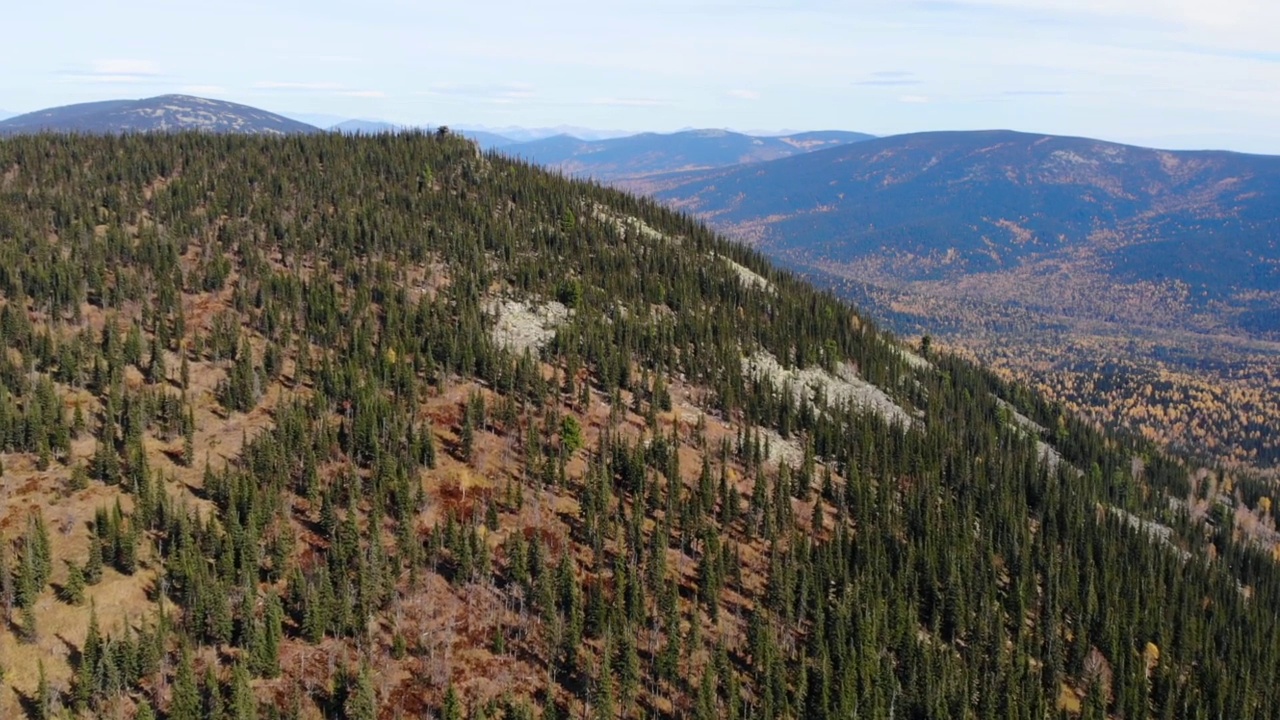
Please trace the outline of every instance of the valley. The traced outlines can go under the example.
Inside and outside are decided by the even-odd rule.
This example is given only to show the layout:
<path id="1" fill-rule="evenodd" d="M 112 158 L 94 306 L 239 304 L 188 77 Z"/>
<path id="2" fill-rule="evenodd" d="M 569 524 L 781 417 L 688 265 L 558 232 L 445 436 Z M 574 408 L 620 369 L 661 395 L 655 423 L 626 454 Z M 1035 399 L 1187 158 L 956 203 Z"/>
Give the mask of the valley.
<path id="1" fill-rule="evenodd" d="M 1129 430 L 1193 454 L 1261 468 L 1274 467 L 1278 454 L 1275 373 L 1280 312 L 1280 249 L 1274 207 L 1280 182 L 1280 159 L 1227 153 L 1165 152 L 1084 140 L 993 131 L 985 133 L 936 133 L 880 139 L 759 165 L 622 180 L 618 183 L 705 219 L 725 232 L 858 303 L 908 337 L 929 334 L 1039 386 L 1102 424 Z M 1098 374 L 1105 375 L 1105 394 L 1092 391 Z"/>
<path id="2" fill-rule="evenodd" d="M 1280 344 L 1215 326 L 1211 317 L 1201 329 L 1187 328 L 1176 322 L 1159 323 L 1158 312 L 1142 312 L 1142 307 L 1159 307 L 1159 303 L 1135 302 L 1127 315 L 1110 308 L 1112 321 L 1097 319 L 1081 308 L 1070 314 L 960 295 L 941 283 L 917 284 L 891 289 L 811 269 L 797 269 L 820 286 L 831 287 L 918 344 L 923 335 L 1012 379 L 1027 383 L 1102 426 L 1132 432 L 1203 460 L 1272 474 L 1280 448 L 1274 419 L 1280 417 L 1280 384 L 1277 380 Z M 1112 290 L 1099 288 L 1100 297 Z"/>

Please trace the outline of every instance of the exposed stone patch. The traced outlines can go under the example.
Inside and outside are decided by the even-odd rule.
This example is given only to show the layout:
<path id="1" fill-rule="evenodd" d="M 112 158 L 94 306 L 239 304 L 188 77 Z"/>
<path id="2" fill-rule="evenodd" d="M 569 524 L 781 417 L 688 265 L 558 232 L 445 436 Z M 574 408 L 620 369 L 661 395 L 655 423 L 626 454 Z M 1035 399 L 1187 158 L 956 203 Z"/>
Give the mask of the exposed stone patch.
<path id="1" fill-rule="evenodd" d="M 568 320 L 573 312 L 557 301 L 548 301 L 535 305 L 524 301 L 508 299 L 493 301 L 487 310 L 497 318 L 491 334 L 498 345 L 516 353 L 522 353 L 527 350 L 534 352 L 546 346 L 554 337 L 557 328 Z"/>
<path id="2" fill-rule="evenodd" d="M 770 292 L 774 291 L 773 285 L 764 277 L 744 266 L 724 256 L 717 256 L 722 260 L 735 272 L 740 279 L 743 285 L 749 288 L 758 288 Z"/>
<path id="3" fill-rule="evenodd" d="M 927 370 L 933 368 L 932 362 L 904 347 L 899 346 L 895 346 L 894 349 L 899 356 L 911 367 L 918 370 Z"/>
<path id="4" fill-rule="evenodd" d="M 799 468 L 804 461 L 804 450 L 794 438 L 784 439 L 776 431 L 766 428 L 760 428 L 761 441 L 767 443 L 768 449 L 767 462 L 773 464 L 783 461 L 791 468 Z"/>
<path id="5" fill-rule="evenodd" d="M 678 242 L 678 240 L 667 235 L 650 226 L 642 220 L 633 216 L 621 215 L 600 204 L 595 204 L 591 210 L 592 215 L 599 221 L 613 225 L 619 234 L 625 239 L 629 233 L 633 233 L 645 239 L 656 241 L 665 241 Z"/>
<path id="6" fill-rule="evenodd" d="M 1036 439 L 1037 451 L 1039 458 L 1049 465 L 1050 470 L 1055 470 L 1064 460 L 1059 452 L 1052 446 L 1043 440 L 1042 436 L 1048 433 L 1047 429 L 1016 410 L 1013 405 L 997 397 L 997 404 L 1008 413 L 1015 430 L 1020 433 L 1028 434 Z"/>
<path id="7" fill-rule="evenodd" d="M 1173 529 L 1168 526 L 1142 518 L 1116 507 L 1109 507 L 1110 512 L 1117 516 L 1130 526 L 1145 532 L 1152 540 L 1163 544 L 1172 549 L 1184 561 L 1191 559 L 1191 553 L 1173 543 Z"/>
<path id="8" fill-rule="evenodd" d="M 1024 430 L 1037 435 L 1041 435 L 1047 433 L 1047 429 L 1024 415 L 1018 412 L 1014 406 L 1003 399 L 997 398 L 996 401 L 999 406 L 1008 412 L 1011 419 L 1015 424 Z"/>
<path id="9" fill-rule="evenodd" d="M 765 351 L 759 351 L 744 360 L 744 371 L 748 376 L 768 379 L 776 388 L 789 390 L 798 401 L 800 397 L 806 397 L 811 401 L 820 393 L 825 396 L 827 404 L 835 406 L 847 403 L 876 412 L 890 422 L 900 422 L 906 427 L 916 422 L 911 415 L 879 388 L 860 378 L 852 366 L 846 363 L 839 366 L 834 374 L 816 367 L 801 369 L 783 367 L 773 355 Z"/>

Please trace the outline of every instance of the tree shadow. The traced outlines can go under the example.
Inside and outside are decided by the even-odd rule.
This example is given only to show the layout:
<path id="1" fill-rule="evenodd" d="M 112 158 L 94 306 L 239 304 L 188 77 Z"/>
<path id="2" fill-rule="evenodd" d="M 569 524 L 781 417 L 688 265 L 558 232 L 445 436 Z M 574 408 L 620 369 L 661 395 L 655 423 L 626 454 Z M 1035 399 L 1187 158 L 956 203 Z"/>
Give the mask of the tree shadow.
<path id="1" fill-rule="evenodd" d="M 82 649 L 74 644 L 63 635 L 59 634 L 55 634 L 55 638 L 63 645 L 67 656 L 67 662 L 73 670 L 79 667 L 82 659 Z"/>
<path id="2" fill-rule="evenodd" d="M 28 695 L 23 693 L 15 688 L 12 689 L 25 716 L 31 720 L 40 720 L 45 714 L 41 712 L 39 700 L 35 695 Z"/>
<path id="3" fill-rule="evenodd" d="M 183 467 L 189 467 L 185 461 L 185 452 L 181 449 L 166 448 L 161 451 L 171 461 L 176 465 Z"/>

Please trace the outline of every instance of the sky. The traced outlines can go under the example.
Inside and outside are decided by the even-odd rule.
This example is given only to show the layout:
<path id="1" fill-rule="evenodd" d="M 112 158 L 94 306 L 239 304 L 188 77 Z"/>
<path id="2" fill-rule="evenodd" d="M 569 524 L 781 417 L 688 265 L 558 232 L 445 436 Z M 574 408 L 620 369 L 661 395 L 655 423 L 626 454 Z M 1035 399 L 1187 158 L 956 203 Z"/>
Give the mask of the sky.
<path id="1" fill-rule="evenodd" d="M 744 130 L 845 129 L 884 135 L 929 130 L 1000 128 L 1085 136 L 1166 148 L 1213 148 L 1280 154 L 1280 2 L 1273 0 L 726 0 L 467 0 L 447 3 L 405 0 L 128 0 L 47 0 L 6 7 L 0 57 L 0 108 L 12 112 L 111 98 L 135 98 L 177 92 L 240 102 L 283 113 L 383 119 L 404 124 L 505 127 L 578 126 L 623 131 L 670 131 L 694 126 Z"/>

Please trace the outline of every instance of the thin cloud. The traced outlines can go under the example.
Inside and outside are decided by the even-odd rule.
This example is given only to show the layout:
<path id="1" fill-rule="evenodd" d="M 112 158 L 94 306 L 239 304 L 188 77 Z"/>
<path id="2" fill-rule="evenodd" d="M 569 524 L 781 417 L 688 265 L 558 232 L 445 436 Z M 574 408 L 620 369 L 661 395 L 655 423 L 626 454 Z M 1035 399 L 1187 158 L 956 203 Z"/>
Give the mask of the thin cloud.
<path id="1" fill-rule="evenodd" d="M 924 84 L 920 80 L 908 79 L 871 79 L 855 82 L 854 84 L 860 86 L 876 86 L 885 87 L 912 86 Z"/>
<path id="2" fill-rule="evenodd" d="M 898 97 L 898 102 L 906 104 L 926 104 L 930 102 L 930 98 L 928 96 L 920 95 L 903 95 Z"/>
<path id="3" fill-rule="evenodd" d="M 420 92 L 420 94 L 431 95 L 449 95 L 454 96 L 477 97 L 493 96 L 516 93 L 527 93 L 532 92 L 532 86 L 525 83 L 516 83 L 481 83 L 477 84 L 455 83 L 437 83 Z"/>
<path id="4" fill-rule="evenodd" d="M 593 99 L 587 102 L 588 105 L 601 106 L 628 107 L 663 107 L 672 105 L 672 101 L 655 98 L 628 98 L 607 97 Z"/>
<path id="5" fill-rule="evenodd" d="M 914 72 L 902 70 L 884 70 L 872 72 L 868 78 L 852 83 L 858 86 L 885 87 L 914 86 L 923 84 Z"/>
<path id="6" fill-rule="evenodd" d="M 1066 91 L 1060 90 L 1038 90 L 1032 89 L 1030 90 L 1010 90 L 1001 92 L 1001 96 L 1008 97 L 1045 97 L 1064 96 L 1070 94 Z"/>
<path id="7" fill-rule="evenodd" d="M 379 90 L 345 90 L 335 93 L 340 96 L 358 98 L 386 98 L 386 93 Z"/>
<path id="8" fill-rule="evenodd" d="M 501 92 L 489 97 L 480 99 L 495 104 L 514 104 L 536 98 L 536 93 L 530 90 L 509 90 Z"/>
<path id="9" fill-rule="evenodd" d="M 224 95 L 228 92 L 225 87 L 217 85 L 187 85 L 179 88 L 179 91 L 185 94 L 198 95 Z"/>
<path id="10" fill-rule="evenodd" d="M 88 74 L 98 75 L 133 76 L 159 76 L 160 72 L 152 61 L 133 59 L 104 59 L 91 62 L 92 71 Z"/>
<path id="11" fill-rule="evenodd" d="M 1235 48 L 1219 48 L 1183 43 L 1176 43 L 1171 46 L 1177 50 L 1188 53 L 1212 57 L 1254 61 L 1271 64 L 1280 64 L 1280 52 L 1261 50 L 1246 50 Z"/>
<path id="12" fill-rule="evenodd" d="M 468 100 L 501 105 L 510 105 L 534 99 L 538 96 L 532 85 L 516 83 L 478 84 L 438 83 L 414 94 L 436 97 Z"/>
<path id="13" fill-rule="evenodd" d="M 726 94 L 730 97 L 741 100 L 752 101 L 756 101 L 761 98 L 761 94 L 757 91 L 745 89 L 734 89 L 728 91 Z"/>
<path id="14" fill-rule="evenodd" d="M 66 81 L 85 84 L 142 84 L 154 82 L 157 80 L 150 76 L 118 75 L 76 74 L 69 74 L 65 76 Z"/>
<path id="15" fill-rule="evenodd" d="M 155 64 L 151 61 L 135 59 L 100 59 L 89 62 L 89 70 L 77 70 L 60 73 L 66 81 L 85 84 L 141 84 L 158 81 L 163 77 Z"/>
<path id="16" fill-rule="evenodd" d="M 285 90 L 308 91 L 334 91 L 341 90 L 342 86 L 338 84 L 329 82 L 305 82 L 283 81 L 261 81 L 253 83 L 253 87 L 257 89 Z"/>

